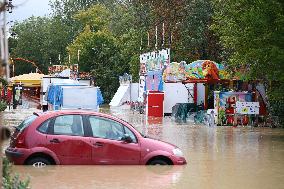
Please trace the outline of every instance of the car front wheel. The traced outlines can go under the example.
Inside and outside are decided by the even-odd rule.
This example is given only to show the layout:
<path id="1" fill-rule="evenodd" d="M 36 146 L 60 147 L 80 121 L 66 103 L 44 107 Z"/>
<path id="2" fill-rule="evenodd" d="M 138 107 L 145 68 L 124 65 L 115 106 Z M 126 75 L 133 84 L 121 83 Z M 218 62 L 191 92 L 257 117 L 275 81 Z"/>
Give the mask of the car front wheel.
<path id="1" fill-rule="evenodd" d="M 31 159 L 27 162 L 27 165 L 32 165 L 34 167 L 38 168 L 45 167 L 47 165 L 51 165 L 51 162 L 45 158 L 40 157 L 36 157 Z"/>
<path id="2" fill-rule="evenodd" d="M 170 165 L 167 161 L 163 160 L 162 160 L 156 159 L 158 160 L 154 160 L 149 163 L 149 165 Z"/>

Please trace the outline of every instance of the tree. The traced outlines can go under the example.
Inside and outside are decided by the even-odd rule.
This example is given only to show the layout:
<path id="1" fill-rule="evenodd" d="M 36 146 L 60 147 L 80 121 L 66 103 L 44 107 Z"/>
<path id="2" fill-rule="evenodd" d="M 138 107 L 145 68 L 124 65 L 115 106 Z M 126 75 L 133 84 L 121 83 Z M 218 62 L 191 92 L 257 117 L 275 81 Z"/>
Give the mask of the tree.
<path id="1" fill-rule="evenodd" d="M 74 18 L 78 20 L 85 25 L 84 31 L 79 34 L 76 38 L 73 43 L 68 46 L 67 48 L 72 58 L 72 63 L 77 62 L 77 53 L 80 49 L 80 60 L 79 64 L 80 70 L 84 71 L 88 71 L 92 72 L 95 77 L 96 84 L 101 87 L 106 102 L 110 101 L 118 87 L 118 76 L 121 75 L 128 70 L 127 64 L 123 63 L 121 58 L 119 45 L 117 40 L 110 30 L 110 18 L 111 14 L 107 7 L 101 4 L 97 4 L 87 10 L 78 12 Z"/>
<path id="2" fill-rule="evenodd" d="M 58 57 L 60 53 L 62 57 L 66 56 L 66 47 L 69 43 L 69 40 L 65 37 L 67 33 L 66 25 L 61 24 L 61 21 L 56 17 L 51 18 L 45 17 L 32 17 L 22 22 L 14 25 L 13 32 L 17 35 L 14 37 L 10 37 L 9 41 L 11 57 L 15 58 L 18 57 L 24 58 L 33 61 L 37 64 L 41 71 L 47 74 L 47 68 L 50 63 L 57 64 L 59 63 Z M 17 75 L 25 73 L 29 73 L 31 71 L 35 71 L 35 68 L 31 65 L 26 63 L 20 62 L 15 62 L 15 74 Z"/>
<path id="3" fill-rule="evenodd" d="M 78 20 L 72 17 L 80 11 L 81 11 L 85 10 L 94 5 L 100 3 L 104 4 L 108 4 L 110 7 L 114 1 L 115 3 L 115 0 L 54 0 L 56 1 L 51 0 L 50 3 L 49 2 L 52 11 L 51 15 L 53 16 L 51 17 L 56 17 L 59 23 L 60 22 L 65 28 L 65 35 L 60 37 L 66 38 L 63 40 L 67 40 L 70 44 L 76 36 L 84 29 L 84 24 Z"/>
<path id="4" fill-rule="evenodd" d="M 173 61 L 179 61 L 184 60 L 188 62 L 198 59 L 211 59 L 217 61 L 221 59 L 220 55 L 221 49 L 218 43 L 218 39 L 209 28 L 212 20 L 213 10 L 211 0 L 181 0 L 167 1 L 159 0 L 155 1 L 143 0 L 132 0 L 132 6 L 134 6 L 137 29 L 147 30 L 144 32 L 149 32 L 150 36 L 150 49 L 146 48 L 146 50 L 154 50 L 156 25 L 158 29 L 158 48 L 169 47 L 171 48 L 172 56 L 171 55 Z M 162 39 L 163 26 L 164 24 L 164 43 Z"/>
<path id="5" fill-rule="evenodd" d="M 280 105 L 274 111 L 283 118 L 284 100 L 283 96 L 284 88 L 284 64 L 282 63 L 284 58 L 284 51 L 283 47 L 284 41 L 284 25 L 283 2 L 279 0 L 256 0 L 252 1 L 246 0 L 239 1 L 231 0 L 227 1 L 223 0 L 214 0 L 214 6 L 215 10 L 213 30 L 218 34 L 223 45 L 229 53 L 228 63 L 232 69 L 237 68 L 236 71 L 241 68 L 243 74 L 245 74 L 247 79 L 260 79 L 264 82 L 270 84 L 268 90 L 271 104 Z"/>
<path id="6" fill-rule="evenodd" d="M 15 25 L 14 30 L 17 35 L 16 40 L 16 44 L 13 48 L 11 52 L 11 57 L 19 57 L 34 61 L 38 64 L 38 67 L 42 70 L 46 70 L 47 60 L 48 60 L 47 55 L 45 44 L 47 40 L 48 32 L 47 28 L 49 20 L 48 18 L 35 17 L 31 17 L 23 22 Z M 24 73 L 28 73 L 32 70 L 36 71 L 31 65 L 24 63 L 15 63 L 15 71 L 17 75 Z"/>

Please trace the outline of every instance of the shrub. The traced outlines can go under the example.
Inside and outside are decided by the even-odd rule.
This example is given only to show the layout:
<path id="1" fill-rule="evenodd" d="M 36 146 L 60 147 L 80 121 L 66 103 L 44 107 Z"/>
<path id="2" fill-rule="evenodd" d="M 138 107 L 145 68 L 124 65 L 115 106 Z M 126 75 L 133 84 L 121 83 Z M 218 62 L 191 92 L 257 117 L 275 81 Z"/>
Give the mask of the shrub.
<path id="1" fill-rule="evenodd" d="M 3 101 L 0 100 L 0 112 L 5 110 L 7 107 L 7 103 Z"/>
<path id="2" fill-rule="evenodd" d="M 2 184 L 4 189 L 27 189 L 29 184 L 29 180 L 23 180 L 25 181 L 20 180 L 19 175 L 13 175 L 11 172 L 11 164 L 8 160 L 7 158 L 3 158 L 3 162 L 2 163 L 3 167 L 2 178 L 3 184 Z"/>

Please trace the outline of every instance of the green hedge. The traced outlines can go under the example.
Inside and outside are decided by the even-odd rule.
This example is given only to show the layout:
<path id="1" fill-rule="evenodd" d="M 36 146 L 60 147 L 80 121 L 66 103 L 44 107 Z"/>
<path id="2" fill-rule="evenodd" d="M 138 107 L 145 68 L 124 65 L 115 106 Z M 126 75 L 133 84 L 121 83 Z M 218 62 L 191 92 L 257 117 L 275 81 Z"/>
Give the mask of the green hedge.
<path id="1" fill-rule="evenodd" d="M 11 172 L 11 166 L 12 166 L 10 162 L 9 162 L 7 158 L 3 158 L 3 163 L 2 161 L 3 169 L 3 173 L 2 177 L 3 185 L 2 185 L 4 189 L 25 189 L 29 188 L 29 180 L 23 180 L 25 181 L 20 180 L 19 175 L 13 175 Z"/>
<path id="2" fill-rule="evenodd" d="M 6 102 L 2 101 L 0 101 L 0 112 L 5 110 L 7 107 L 7 106 Z"/>

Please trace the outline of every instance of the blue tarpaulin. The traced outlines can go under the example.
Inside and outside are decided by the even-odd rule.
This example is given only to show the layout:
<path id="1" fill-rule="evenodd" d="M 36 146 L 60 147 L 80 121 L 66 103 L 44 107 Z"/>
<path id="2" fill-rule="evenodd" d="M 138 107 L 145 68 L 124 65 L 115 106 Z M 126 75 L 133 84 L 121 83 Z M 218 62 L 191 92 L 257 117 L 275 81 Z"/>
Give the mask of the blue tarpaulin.
<path id="1" fill-rule="evenodd" d="M 64 83 L 66 84 L 51 84 L 48 89 L 47 94 L 47 102 L 48 102 L 53 105 L 61 105 L 62 103 L 62 96 L 61 98 L 62 92 L 62 87 L 65 86 L 85 86 L 81 84 L 68 84 Z"/>
<path id="2" fill-rule="evenodd" d="M 100 89 L 98 87 L 97 94 L 97 104 L 100 105 L 104 103 L 104 100 Z"/>
<path id="3" fill-rule="evenodd" d="M 48 89 L 47 94 L 47 102 L 53 105 L 55 110 L 58 110 L 59 108 L 63 103 L 63 87 L 87 86 L 83 84 L 51 84 Z M 99 88 L 97 88 L 97 105 L 100 105 L 104 103 L 104 100 L 101 92 Z"/>

